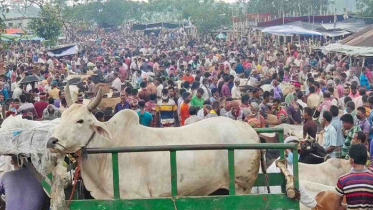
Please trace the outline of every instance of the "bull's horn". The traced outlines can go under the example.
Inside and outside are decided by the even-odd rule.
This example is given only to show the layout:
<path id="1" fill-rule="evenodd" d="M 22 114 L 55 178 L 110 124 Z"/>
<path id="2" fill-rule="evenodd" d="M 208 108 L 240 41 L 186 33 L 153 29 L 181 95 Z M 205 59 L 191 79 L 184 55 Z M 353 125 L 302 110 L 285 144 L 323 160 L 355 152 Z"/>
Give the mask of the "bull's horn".
<path id="1" fill-rule="evenodd" d="M 101 103 L 101 100 L 103 96 L 103 92 L 101 88 L 99 88 L 99 89 L 96 96 L 93 101 L 88 104 L 88 111 L 91 112 Z"/>
<path id="2" fill-rule="evenodd" d="M 70 106 L 74 103 L 71 97 L 70 89 L 69 88 L 69 84 L 67 84 L 65 88 L 65 97 L 68 108 Z"/>

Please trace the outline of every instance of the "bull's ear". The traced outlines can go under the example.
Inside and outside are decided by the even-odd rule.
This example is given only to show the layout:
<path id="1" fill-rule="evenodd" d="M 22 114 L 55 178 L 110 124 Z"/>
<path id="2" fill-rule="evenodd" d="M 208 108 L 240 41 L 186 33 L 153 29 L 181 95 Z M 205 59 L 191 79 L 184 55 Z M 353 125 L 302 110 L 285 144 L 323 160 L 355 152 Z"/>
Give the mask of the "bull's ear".
<path id="1" fill-rule="evenodd" d="M 113 139 L 112 138 L 111 133 L 107 130 L 105 125 L 97 121 L 98 122 L 93 123 L 93 128 L 97 134 L 98 134 L 108 139 L 109 140 Z"/>

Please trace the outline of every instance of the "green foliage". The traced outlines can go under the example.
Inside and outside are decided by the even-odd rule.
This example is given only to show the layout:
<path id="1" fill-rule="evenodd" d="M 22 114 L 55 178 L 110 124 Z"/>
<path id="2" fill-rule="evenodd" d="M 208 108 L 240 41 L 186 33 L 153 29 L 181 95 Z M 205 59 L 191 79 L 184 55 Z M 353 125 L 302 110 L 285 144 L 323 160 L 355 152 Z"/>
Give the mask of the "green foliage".
<path id="1" fill-rule="evenodd" d="M 223 1 L 213 0 L 149 0 L 146 2 L 142 2 L 130 0 L 85 0 L 84 4 L 78 4 L 73 7 L 67 7 L 64 11 L 65 18 L 72 22 L 81 21 L 97 23 L 100 27 L 116 27 L 127 21 L 137 21 L 146 23 L 155 22 L 178 22 L 190 19 L 198 28 L 200 32 L 219 29 L 223 27 L 231 27 L 231 20 L 232 16 L 242 16 L 246 13 L 260 13 L 269 12 L 274 16 L 278 17 L 295 15 L 308 15 L 312 14 L 316 15 L 320 13 L 320 8 L 324 14 L 328 9 L 328 5 L 332 0 L 239 0 L 234 4 L 228 4 Z M 57 2 L 62 0 L 53 0 Z"/>
<path id="2" fill-rule="evenodd" d="M 373 17 L 373 0 L 357 0 L 357 5 L 360 12 L 361 10 L 360 15 L 361 15 L 365 17 Z"/>
<path id="3" fill-rule="evenodd" d="M 58 6 L 54 6 L 47 4 L 48 5 L 41 6 L 41 9 L 38 15 L 38 18 L 34 19 L 29 23 L 28 27 L 35 32 L 36 35 L 50 41 L 52 43 L 56 43 L 57 40 L 62 31 L 62 26 L 63 26 L 62 22 L 59 17 L 59 11 L 57 7 Z"/>

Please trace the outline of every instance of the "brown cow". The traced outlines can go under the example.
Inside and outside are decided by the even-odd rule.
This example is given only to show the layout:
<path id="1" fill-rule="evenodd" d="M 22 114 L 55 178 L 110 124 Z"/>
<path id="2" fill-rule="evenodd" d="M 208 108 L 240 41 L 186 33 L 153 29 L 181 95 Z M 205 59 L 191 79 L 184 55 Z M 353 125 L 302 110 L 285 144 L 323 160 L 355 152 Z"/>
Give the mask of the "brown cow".
<path id="1" fill-rule="evenodd" d="M 338 208 L 338 207 L 333 206 L 335 205 L 335 202 L 333 202 L 339 198 L 339 196 L 335 193 L 337 192 L 329 191 L 322 191 L 317 194 L 315 200 L 316 200 L 318 204 L 322 206 L 323 207 L 318 209 L 323 210 L 334 210 Z M 343 199 L 342 203 L 345 204 L 346 204 L 346 197 L 343 197 Z"/>

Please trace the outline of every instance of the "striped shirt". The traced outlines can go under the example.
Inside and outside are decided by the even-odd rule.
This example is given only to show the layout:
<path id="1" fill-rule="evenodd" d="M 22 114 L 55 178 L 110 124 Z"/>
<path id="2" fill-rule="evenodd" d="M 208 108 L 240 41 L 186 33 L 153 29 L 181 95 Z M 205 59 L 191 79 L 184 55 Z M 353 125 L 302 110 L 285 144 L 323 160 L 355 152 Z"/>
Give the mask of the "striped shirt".
<path id="1" fill-rule="evenodd" d="M 358 170 L 352 169 L 349 173 L 344 175 L 340 177 L 337 183 L 336 190 L 338 195 L 342 197 L 346 195 L 347 209 L 357 209 L 362 210 L 362 209 L 366 210 L 373 209 L 373 173 L 366 169 Z"/>
<path id="2" fill-rule="evenodd" d="M 174 100 L 169 99 L 168 102 L 163 102 L 162 100 L 158 101 L 157 105 L 155 107 L 155 111 L 160 113 L 160 120 L 162 125 L 166 125 L 173 124 L 175 120 L 174 117 L 174 112 L 177 111 L 177 106 L 174 101 Z"/>
<path id="3" fill-rule="evenodd" d="M 355 133 L 362 130 L 361 129 L 359 126 L 355 125 L 348 131 L 348 132 L 345 138 L 345 142 L 342 149 L 342 157 L 346 157 L 348 154 L 351 143 L 352 140 Z"/>

